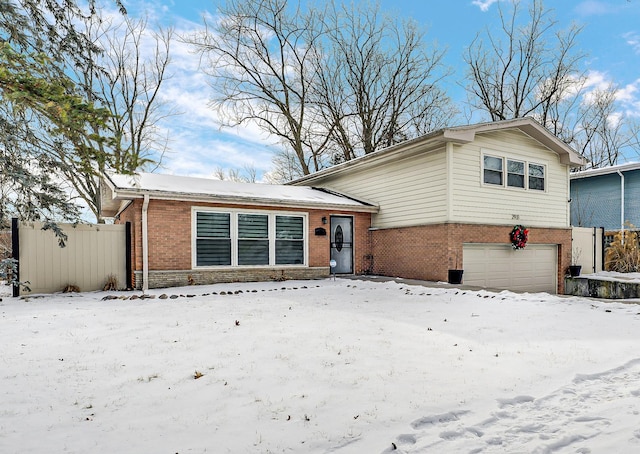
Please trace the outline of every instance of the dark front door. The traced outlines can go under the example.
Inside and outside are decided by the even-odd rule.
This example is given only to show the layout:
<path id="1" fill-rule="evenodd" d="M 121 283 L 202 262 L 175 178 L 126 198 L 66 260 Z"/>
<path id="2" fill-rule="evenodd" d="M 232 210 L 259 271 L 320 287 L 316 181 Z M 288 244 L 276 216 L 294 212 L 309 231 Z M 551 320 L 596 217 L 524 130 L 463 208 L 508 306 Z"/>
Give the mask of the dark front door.
<path id="1" fill-rule="evenodd" d="M 330 239 L 331 243 L 331 251 L 330 255 L 331 259 L 335 261 L 336 265 L 332 270 L 333 273 L 340 274 L 348 274 L 353 273 L 353 217 L 349 216 L 331 216 L 330 228 L 331 232 Z"/>

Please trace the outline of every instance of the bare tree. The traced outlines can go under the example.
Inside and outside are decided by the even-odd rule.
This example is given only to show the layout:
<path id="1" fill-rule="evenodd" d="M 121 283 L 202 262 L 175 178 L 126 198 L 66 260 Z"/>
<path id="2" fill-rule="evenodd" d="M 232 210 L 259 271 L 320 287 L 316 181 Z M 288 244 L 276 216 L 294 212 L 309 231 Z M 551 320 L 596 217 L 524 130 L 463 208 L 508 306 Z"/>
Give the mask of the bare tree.
<path id="1" fill-rule="evenodd" d="M 619 107 L 616 100 L 617 89 L 612 83 L 603 88 L 598 88 L 588 93 L 579 110 L 579 119 L 574 130 L 572 145 L 589 161 L 588 166 L 592 168 L 615 165 L 620 159 L 625 157 L 625 150 L 629 155 L 633 151 L 638 149 L 638 137 L 632 120 Z"/>
<path id="2" fill-rule="evenodd" d="M 392 18 L 380 16 L 378 6 L 340 7 L 332 4 L 323 9 L 309 8 L 303 11 L 300 4 L 283 0 L 231 0 L 221 9 L 219 18 L 205 21 L 205 31 L 185 39 L 201 54 L 203 68 L 211 77 L 216 96 L 212 104 L 223 116 L 223 125 L 232 126 L 254 121 L 267 132 L 280 138 L 288 150 L 277 155 L 273 164 L 283 167 L 271 177 L 279 180 L 287 175 L 298 176 L 311 173 L 336 162 L 341 162 L 422 133 L 445 122 L 454 114 L 448 99 L 436 85 L 446 72 L 441 70 L 442 52 L 427 49 L 422 41 L 423 36 L 412 22 L 399 23 Z"/>
<path id="3" fill-rule="evenodd" d="M 483 35 L 478 35 L 470 45 L 465 55 L 470 83 L 467 87 L 470 103 L 475 107 L 488 113 L 492 121 L 532 116 L 558 136 L 562 136 L 566 125 L 566 116 L 576 104 L 585 76 L 578 66 L 585 55 L 577 50 L 577 38 L 582 28 L 573 25 L 566 31 L 559 30 L 557 21 L 551 16 L 551 10 L 545 9 L 542 0 L 532 0 L 528 13 L 528 23 L 521 25 L 521 2 L 516 0 L 509 15 L 498 5 L 501 23 L 501 34 L 496 34 L 487 30 Z"/>
<path id="4" fill-rule="evenodd" d="M 635 124 L 624 112 L 617 98 L 617 89 L 612 83 L 607 87 L 591 87 L 586 73 L 579 68 L 585 55 L 577 49 L 580 27 L 573 25 L 565 31 L 559 30 L 550 10 L 545 9 L 542 0 L 531 0 L 527 21 L 522 18 L 521 1 L 515 0 L 509 15 L 498 6 L 502 27 L 499 33 L 485 31 L 484 36 L 478 35 L 469 47 L 465 56 L 470 83 L 467 87 L 470 103 L 476 108 L 487 113 L 492 121 L 531 116 L 564 141 L 572 146 L 589 161 L 587 166 L 593 168 L 615 164 L 626 155 L 638 150 L 638 136 Z"/>
<path id="5" fill-rule="evenodd" d="M 61 161 L 70 163 L 64 169 L 65 178 L 71 183 L 75 191 L 86 203 L 98 221 L 102 222 L 100 215 L 100 192 L 98 174 L 107 170 L 123 173 L 131 173 L 141 169 L 151 170 L 158 167 L 167 149 L 168 138 L 160 133 L 159 123 L 165 118 L 176 113 L 161 102 L 158 97 L 163 83 L 167 77 L 167 68 L 170 62 L 170 45 L 173 33 L 172 29 L 148 30 L 146 19 L 137 20 L 119 16 L 117 24 L 105 17 L 98 19 L 90 17 L 85 20 L 85 33 L 100 51 L 93 54 L 88 66 L 77 68 L 75 77 L 87 98 L 109 112 L 110 120 L 107 126 L 108 140 L 97 141 L 93 146 L 99 148 L 105 158 L 101 161 L 78 159 L 77 152 L 59 156 Z M 94 127 L 94 137 L 100 132 Z"/>
<path id="6" fill-rule="evenodd" d="M 455 113 L 450 100 L 437 85 L 447 73 L 442 64 L 443 52 L 425 45 L 424 35 L 413 21 L 400 21 L 394 17 L 380 14 L 379 6 L 368 3 L 338 6 L 332 2 L 325 18 L 327 38 L 319 43 L 323 46 L 315 55 L 319 58 L 315 62 L 318 82 L 314 84 L 314 97 L 324 118 L 325 127 L 331 138 L 335 162 L 349 160 L 440 127 L 447 123 Z"/>
<path id="7" fill-rule="evenodd" d="M 256 122 L 261 128 L 277 137 L 293 150 L 300 164 L 303 175 L 322 168 L 321 157 L 324 145 L 310 140 L 310 133 L 313 129 L 313 113 L 309 107 L 308 94 L 313 81 L 309 76 L 309 58 L 313 51 L 315 42 L 323 32 L 317 28 L 321 21 L 315 14 L 304 14 L 299 10 L 290 12 L 286 0 L 229 0 L 220 10 L 221 19 L 205 20 L 205 30 L 185 39 L 201 54 L 203 70 L 212 77 L 212 83 L 216 89 L 216 96 L 212 104 L 223 116 L 223 125 L 234 126 L 249 122 Z"/>
<path id="8" fill-rule="evenodd" d="M 215 169 L 213 173 L 213 177 L 218 180 L 225 181 L 230 181 L 248 183 L 255 183 L 257 180 L 257 171 L 255 167 L 250 165 L 246 165 L 241 169 L 236 168 L 226 169 L 220 166 Z"/>

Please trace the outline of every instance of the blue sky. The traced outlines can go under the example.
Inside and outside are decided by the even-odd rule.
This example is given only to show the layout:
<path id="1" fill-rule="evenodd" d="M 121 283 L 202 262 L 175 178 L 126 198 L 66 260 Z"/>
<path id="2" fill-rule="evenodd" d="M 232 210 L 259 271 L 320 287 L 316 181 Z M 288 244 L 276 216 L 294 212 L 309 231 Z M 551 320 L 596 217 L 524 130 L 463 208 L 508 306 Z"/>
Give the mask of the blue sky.
<path id="1" fill-rule="evenodd" d="M 206 76 L 198 71 L 198 60 L 184 43 L 174 42 L 173 51 L 172 77 L 167 82 L 162 98 L 183 113 L 162 125 L 167 130 L 171 152 L 167 155 L 159 172 L 195 176 L 212 176 L 217 167 L 230 169 L 252 166 L 258 171 L 259 178 L 271 168 L 271 157 L 275 143 L 253 126 L 220 131 L 215 112 L 206 105 L 212 93 Z M 640 117 L 640 0 L 620 0 L 556 1 L 546 0 L 545 6 L 551 8 L 562 29 L 575 23 L 584 27 L 577 46 L 589 55 L 583 62 L 593 88 L 613 81 L 620 89 L 618 96 L 628 114 Z M 466 97 L 463 87 L 465 83 L 464 51 L 478 33 L 486 29 L 496 30 L 499 25 L 497 2 L 505 3 L 510 0 L 424 0 L 420 1 L 398 0 L 379 0 L 382 11 L 414 19 L 426 29 L 425 40 L 447 50 L 445 63 L 454 70 L 444 86 L 452 98 L 462 109 Z M 151 16 L 151 23 L 173 24 L 178 35 L 187 34 L 202 26 L 202 14 L 215 15 L 217 2 L 209 0 L 156 0 L 143 3 L 136 1 L 126 2 L 130 15 L 136 16 L 145 8 Z"/>

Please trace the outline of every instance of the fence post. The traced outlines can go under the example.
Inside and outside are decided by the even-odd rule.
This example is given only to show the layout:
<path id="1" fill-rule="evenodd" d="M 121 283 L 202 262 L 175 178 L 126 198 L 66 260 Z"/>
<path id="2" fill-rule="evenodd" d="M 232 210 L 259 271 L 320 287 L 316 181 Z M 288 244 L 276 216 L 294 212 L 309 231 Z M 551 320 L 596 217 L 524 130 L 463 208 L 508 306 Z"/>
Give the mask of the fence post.
<path id="1" fill-rule="evenodd" d="M 133 289 L 132 261 L 131 228 L 131 222 L 127 221 L 125 224 L 125 237 L 126 247 L 125 251 L 126 267 L 126 289 Z"/>
<path id="2" fill-rule="evenodd" d="M 16 269 L 14 277 L 13 275 L 14 282 L 12 292 L 13 297 L 18 297 L 20 291 L 19 284 L 14 283 L 20 281 L 20 276 L 19 272 L 20 268 L 19 255 L 19 233 L 18 218 L 12 218 L 12 259 L 16 260 Z"/>

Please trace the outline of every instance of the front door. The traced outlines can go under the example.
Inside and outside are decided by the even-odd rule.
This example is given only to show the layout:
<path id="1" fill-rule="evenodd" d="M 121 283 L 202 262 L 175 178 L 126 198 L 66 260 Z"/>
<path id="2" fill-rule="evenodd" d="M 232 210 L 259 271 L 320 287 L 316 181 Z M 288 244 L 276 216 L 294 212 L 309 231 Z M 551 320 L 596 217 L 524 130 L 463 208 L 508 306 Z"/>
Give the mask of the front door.
<path id="1" fill-rule="evenodd" d="M 353 217 L 349 216 L 331 216 L 330 227 L 331 232 L 330 237 L 331 247 L 330 258 L 335 261 L 336 265 L 331 271 L 337 274 L 348 274 L 353 273 Z"/>

